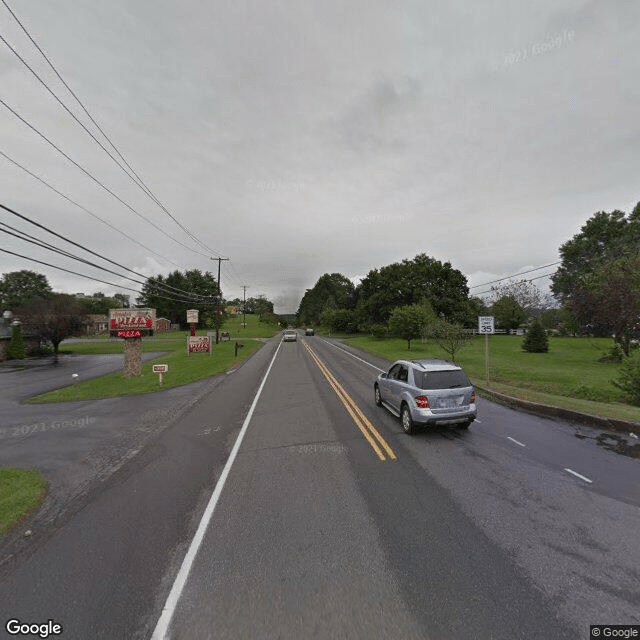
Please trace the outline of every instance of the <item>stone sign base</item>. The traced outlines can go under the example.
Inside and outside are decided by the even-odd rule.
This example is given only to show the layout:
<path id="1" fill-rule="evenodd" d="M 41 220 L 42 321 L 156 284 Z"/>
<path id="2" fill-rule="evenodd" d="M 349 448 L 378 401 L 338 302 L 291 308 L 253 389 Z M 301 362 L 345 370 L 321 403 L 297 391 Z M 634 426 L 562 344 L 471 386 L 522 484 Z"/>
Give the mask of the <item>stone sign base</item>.
<path id="1" fill-rule="evenodd" d="M 133 377 L 141 375 L 142 367 L 142 337 L 135 337 L 133 338 L 124 338 L 124 378 Z"/>

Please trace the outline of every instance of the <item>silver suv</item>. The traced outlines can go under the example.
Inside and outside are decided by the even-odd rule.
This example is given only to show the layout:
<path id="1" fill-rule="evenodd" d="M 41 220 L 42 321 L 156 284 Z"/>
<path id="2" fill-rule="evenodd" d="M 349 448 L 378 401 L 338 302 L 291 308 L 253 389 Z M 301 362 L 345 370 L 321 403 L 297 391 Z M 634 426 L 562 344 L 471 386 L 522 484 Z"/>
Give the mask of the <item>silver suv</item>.
<path id="1" fill-rule="evenodd" d="M 439 424 L 455 424 L 462 428 L 468 428 L 477 415 L 475 390 L 464 371 L 458 366 L 445 360 L 436 359 L 412 360 L 397 360 L 386 373 L 381 373 L 374 384 L 375 401 L 378 406 L 384 406 L 401 419 L 403 430 L 410 435 L 419 426 L 431 426 Z"/>

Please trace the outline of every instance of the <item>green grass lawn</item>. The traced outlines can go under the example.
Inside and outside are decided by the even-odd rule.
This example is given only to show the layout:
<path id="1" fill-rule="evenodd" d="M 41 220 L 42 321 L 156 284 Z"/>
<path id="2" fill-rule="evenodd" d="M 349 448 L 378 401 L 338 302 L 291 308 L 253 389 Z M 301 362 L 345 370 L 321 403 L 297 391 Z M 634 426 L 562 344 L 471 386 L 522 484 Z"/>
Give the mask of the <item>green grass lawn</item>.
<path id="1" fill-rule="evenodd" d="M 246 317 L 246 327 L 241 327 L 242 317 L 231 317 L 222 329 L 230 333 L 231 338 L 213 346 L 213 354 L 186 354 L 186 343 L 187 331 L 163 333 L 143 338 L 143 353 L 166 351 L 164 355 L 142 364 L 142 376 L 125 379 L 121 371 L 68 386 L 31 398 L 28 402 L 35 403 L 64 402 L 148 393 L 190 383 L 208 377 L 221 374 L 245 360 L 261 346 L 259 339 L 272 337 L 280 330 L 277 326 L 259 322 L 258 316 L 249 313 Z M 66 354 L 123 354 L 123 341 L 108 339 L 97 341 L 92 337 L 85 342 L 61 343 L 60 352 Z M 152 372 L 152 363 L 165 363 L 169 365 L 169 372 L 163 375 L 163 387 L 159 386 L 158 375 Z M 235 341 L 244 345 L 235 357 Z M 199 330 L 197 335 L 206 335 L 206 330 Z"/>
<path id="2" fill-rule="evenodd" d="M 7 533 L 11 527 L 24 519 L 42 504 L 47 492 L 47 483 L 38 471 L 32 470 L 12 468 L 0 468 L 0 535 Z"/>
<path id="3" fill-rule="evenodd" d="M 62 402 L 142 394 L 161 390 L 190 383 L 205 378 L 221 374 L 239 364 L 260 348 L 261 343 L 253 339 L 244 340 L 243 346 L 235 357 L 235 341 L 225 341 L 213 346 L 213 354 L 186 354 L 186 335 L 179 339 L 153 341 L 153 338 L 143 338 L 143 352 L 167 350 L 167 354 L 143 363 L 141 376 L 126 379 L 121 371 L 116 372 L 65 387 L 31 398 L 28 402 L 37 403 Z M 119 343 L 107 343 L 103 345 L 98 343 L 77 343 L 68 345 L 68 352 L 85 354 L 116 353 L 123 353 L 123 345 Z M 169 365 L 168 373 L 163 374 L 163 386 L 159 387 L 159 375 L 152 372 L 152 363 L 163 363 Z"/>
<path id="4" fill-rule="evenodd" d="M 610 383 L 618 376 L 619 363 L 598 363 L 598 358 L 612 346 L 611 339 L 549 337 L 549 353 L 528 353 L 521 349 L 523 337 L 506 335 L 489 336 L 489 389 L 535 402 L 568 408 L 590 414 L 640 422 L 640 408 L 626 404 L 622 392 Z M 400 358 L 413 359 L 428 357 L 450 358 L 431 339 L 424 343 L 419 340 L 413 341 L 409 351 L 405 340 L 397 339 L 377 339 L 370 336 L 357 335 L 344 338 L 346 343 L 392 361 Z M 456 354 L 456 360 L 467 372 L 475 384 L 485 386 L 485 337 L 477 336 Z"/>

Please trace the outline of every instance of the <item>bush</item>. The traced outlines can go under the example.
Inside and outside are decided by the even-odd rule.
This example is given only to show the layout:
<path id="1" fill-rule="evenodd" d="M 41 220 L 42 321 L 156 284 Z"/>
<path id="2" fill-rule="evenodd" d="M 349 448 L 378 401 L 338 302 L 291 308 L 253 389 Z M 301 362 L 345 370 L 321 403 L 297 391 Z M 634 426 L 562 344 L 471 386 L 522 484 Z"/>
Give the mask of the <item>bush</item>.
<path id="1" fill-rule="evenodd" d="M 7 359 L 25 359 L 25 350 L 24 341 L 20 324 L 15 324 L 12 328 L 12 334 L 8 347 L 7 345 L 6 355 Z"/>
<path id="2" fill-rule="evenodd" d="M 627 397 L 628 401 L 632 404 L 640 406 L 640 354 L 635 354 L 625 360 L 622 365 L 617 379 L 612 381 L 615 386 L 623 391 Z"/>
<path id="3" fill-rule="evenodd" d="M 381 339 L 388 337 L 389 333 L 388 326 L 385 324 L 377 323 L 369 326 L 369 331 L 374 338 Z"/>
<path id="4" fill-rule="evenodd" d="M 547 335 L 541 324 L 536 319 L 531 326 L 523 342 L 522 347 L 525 351 L 539 353 L 548 352 L 549 348 Z"/>
<path id="5" fill-rule="evenodd" d="M 624 352 L 620 344 L 614 343 L 611 348 L 604 353 L 599 359 L 598 357 L 598 362 L 606 363 L 617 362 L 621 362 L 624 356 Z"/>

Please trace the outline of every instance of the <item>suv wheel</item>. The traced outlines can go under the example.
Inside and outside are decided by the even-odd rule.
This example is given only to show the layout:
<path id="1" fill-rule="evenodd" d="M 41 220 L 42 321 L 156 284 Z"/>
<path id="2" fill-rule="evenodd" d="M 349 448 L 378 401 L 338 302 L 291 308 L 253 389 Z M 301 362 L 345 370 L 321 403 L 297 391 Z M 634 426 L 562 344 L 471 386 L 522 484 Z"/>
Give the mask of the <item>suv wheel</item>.
<path id="1" fill-rule="evenodd" d="M 401 411 L 401 421 L 402 427 L 405 433 L 410 434 L 415 433 L 415 424 L 411 416 L 409 408 L 406 404 L 403 404 Z"/>
<path id="2" fill-rule="evenodd" d="M 379 388 L 380 387 L 376 384 L 374 388 L 375 402 L 376 406 L 382 406 L 382 400 Z"/>

